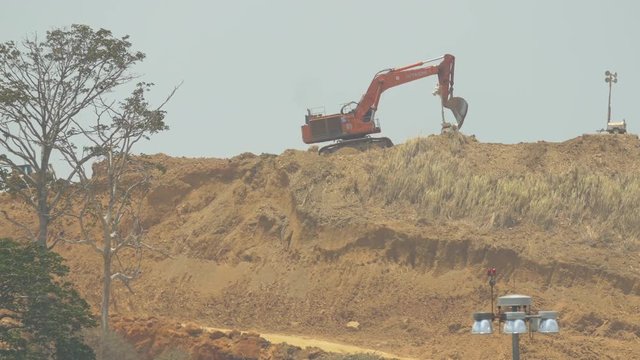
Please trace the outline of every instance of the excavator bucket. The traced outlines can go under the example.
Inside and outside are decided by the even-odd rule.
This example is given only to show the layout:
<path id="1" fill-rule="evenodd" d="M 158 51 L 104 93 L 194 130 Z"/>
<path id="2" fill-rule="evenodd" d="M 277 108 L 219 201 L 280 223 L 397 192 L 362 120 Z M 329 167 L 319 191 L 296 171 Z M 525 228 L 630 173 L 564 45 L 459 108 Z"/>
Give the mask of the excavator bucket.
<path id="1" fill-rule="evenodd" d="M 462 126 L 468 110 L 468 104 L 464 98 L 458 97 L 453 97 L 447 101 L 444 105 L 446 108 L 450 109 L 456 118 L 457 124 L 459 130 Z"/>

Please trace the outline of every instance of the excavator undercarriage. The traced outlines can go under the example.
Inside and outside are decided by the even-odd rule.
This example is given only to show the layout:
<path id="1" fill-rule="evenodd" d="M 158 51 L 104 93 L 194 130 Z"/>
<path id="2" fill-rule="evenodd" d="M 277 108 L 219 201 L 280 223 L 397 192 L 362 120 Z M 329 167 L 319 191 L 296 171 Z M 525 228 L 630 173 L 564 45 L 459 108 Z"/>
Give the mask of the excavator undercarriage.
<path id="1" fill-rule="evenodd" d="M 337 151 L 342 148 L 348 147 L 349 148 L 353 148 L 361 151 L 368 150 L 372 148 L 385 148 L 392 147 L 393 143 L 390 139 L 386 137 L 377 138 L 367 137 L 360 138 L 345 140 L 340 140 L 332 144 L 323 147 L 319 149 L 318 153 L 322 155 L 326 154 L 330 154 Z"/>

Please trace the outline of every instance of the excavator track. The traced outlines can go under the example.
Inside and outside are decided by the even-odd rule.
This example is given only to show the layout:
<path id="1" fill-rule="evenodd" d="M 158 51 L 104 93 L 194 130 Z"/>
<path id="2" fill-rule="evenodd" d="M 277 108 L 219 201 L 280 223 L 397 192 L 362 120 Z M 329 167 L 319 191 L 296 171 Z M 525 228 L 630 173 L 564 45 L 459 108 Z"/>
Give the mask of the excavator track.
<path id="1" fill-rule="evenodd" d="M 363 138 L 360 138 L 340 141 L 323 147 L 319 149 L 318 153 L 322 155 L 329 154 L 337 151 L 342 148 L 348 147 L 363 151 L 373 148 L 387 148 L 393 146 L 393 142 L 388 138 L 384 137 L 378 138 L 374 138 L 367 137 Z"/>

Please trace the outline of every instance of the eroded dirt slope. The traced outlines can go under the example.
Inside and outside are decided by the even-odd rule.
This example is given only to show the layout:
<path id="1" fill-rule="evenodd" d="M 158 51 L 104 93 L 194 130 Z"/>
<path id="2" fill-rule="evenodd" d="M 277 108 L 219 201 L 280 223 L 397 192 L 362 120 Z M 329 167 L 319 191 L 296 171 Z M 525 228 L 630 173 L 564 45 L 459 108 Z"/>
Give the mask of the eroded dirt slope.
<path id="1" fill-rule="evenodd" d="M 498 268 L 498 295 L 516 292 L 533 296 L 536 309 L 558 309 L 563 332 L 558 336 L 540 336 L 521 339 L 523 351 L 529 358 L 629 359 L 640 354 L 640 275 L 639 254 L 640 176 L 640 143 L 635 136 L 587 135 L 561 143 L 486 144 L 469 137 L 450 135 L 417 139 L 389 149 L 361 152 L 345 149 L 328 157 L 292 149 L 278 156 L 243 154 L 230 159 L 185 159 L 159 155 L 148 157 L 168 170 L 154 185 L 143 214 L 151 243 L 166 250 L 172 256 L 149 255 L 144 261 L 144 276 L 134 284 L 135 295 L 119 288 L 115 291 L 114 312 L 125 315 L 161 316 L 208 326 L 307 335 L 423 359 L 509 358 L 511 340 L 506 336 L 474 337 L 469 334 L 472 311 L 489 310 L 489 291 L 483 270 L 491 266 Z M 99 258 L 83 247 L 60 246 L 72 269 L 74 279 L 92 304 L 99 304 Z M 2 206 L 17 214 L 24 210 L 5 196 Z M 361 327 L 354 331 L 345 326 L 348 321 L 358 321 Z M 16 232 L 6 225 L 6 234 Z"/>

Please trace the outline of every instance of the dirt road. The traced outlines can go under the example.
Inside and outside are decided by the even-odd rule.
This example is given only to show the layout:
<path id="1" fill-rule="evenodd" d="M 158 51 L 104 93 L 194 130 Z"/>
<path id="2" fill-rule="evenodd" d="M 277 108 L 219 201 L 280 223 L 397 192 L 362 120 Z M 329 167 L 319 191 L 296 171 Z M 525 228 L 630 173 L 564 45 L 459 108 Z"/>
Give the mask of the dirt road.
<path id="1" fill-rule="evenodd" d="M 272 343 L 277 344 L 284 343 L 302 348 L 315 347 L 327 352 L 343 354 L 352 354 L 363 353 L 372 354 L 390 359 L 409 360 L 417 360 L 414 358 L 409 358 L 396 355 L 371 349 L 319 339 L 305 336 L 265 333 L 254 331 L 252 331 L 260 334 L 261 337 Z M 206 331 L 221 331 L 227 333 L 232 330 L 228 329 L 205 327 Z"/>

